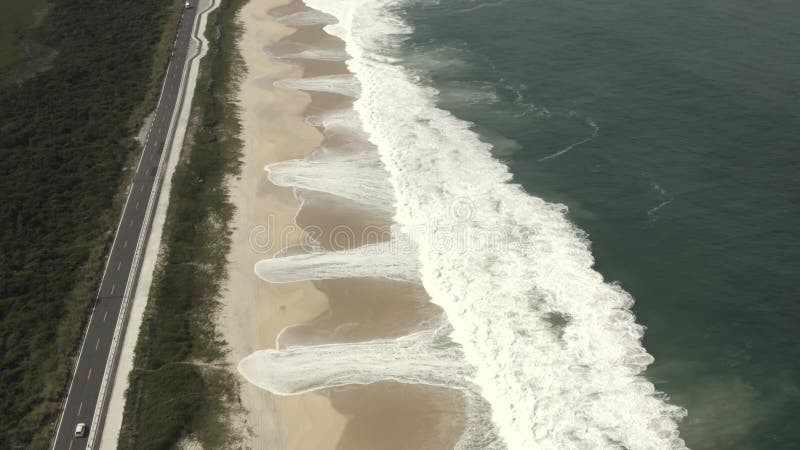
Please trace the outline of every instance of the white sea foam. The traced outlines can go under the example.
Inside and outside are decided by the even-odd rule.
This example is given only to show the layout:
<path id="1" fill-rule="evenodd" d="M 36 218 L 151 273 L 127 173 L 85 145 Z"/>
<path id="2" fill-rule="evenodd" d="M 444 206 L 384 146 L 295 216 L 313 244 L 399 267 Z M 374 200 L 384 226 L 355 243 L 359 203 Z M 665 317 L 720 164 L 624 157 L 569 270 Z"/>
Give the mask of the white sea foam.
<path id="1" fill-rule="evenodd" d="M 351 75 L 331 75 L 303 78 L 289 78 L 276 81 L 272 84 L 280 88 L 331 93 L 354 97 L 358 95 L 360 89 L 358 80 Z"/>
<path id="2" fill-rule="evenodd" d="M 391 241 L 366 245 L 352 249 L 337 251 L 314 251 L 307 253 L 284 255 L 277 255 L 272 258 L 259 261 L 255 267 L 255 274 L 267 282 L 280 283 L 299 281 L 363 277 L 381 277 L 403 281 L 415 282 L 419 280 L 419 264 L 416 251 L 403 241 Z"/>
<path id="3" fill-rule="evenodd" d="M 298 346 L 282 346 L 285 334 L 290 334 L 295 327 L 284 328 L 276 339 L 277 349 L 257 351 L 239 362 L 238 370 L 251 383 L 276 394 L 293 395 L 344 385 L 367 384 L 388 381 L 444 387 L 460 391 L 466 406 L 464 431 L 455 447 L 459 450 L 473 449 L 498 450 L 505 448 L 489 418 L 489 406 L 479 395 L 476 388 L 469 380 L 472 368 L 465 363 L 459 346 L 454 345 L 447 337 L 448 325 L 437 323 L 442 318 L 436 318 L 432 323 L 422 324 L 425 330 L 394 339 L 380 339 L 363 342 L 340 343 Z"/>
<path id="4" fill-rule="evenodd" d="M 321 25 L 333 24 L 337 21 L 335 17 L 316 10 L 310 10 L 308 11 L 303 11 L 285 15 L 278 18 L 277 21 L 284 24 L 295 27 L 299 27 Z"/>
<path id="5" fill-rule="evenodd" d="M 392 188 L 387 179 L 388 175 L 375 152 L 342 152 L 324 148 L 320 148 L 304 159 L 288 160 L 268 165 L 265 169 L 270 180 L 276 185 L 324 192 L 336 195 L 385 213 L 393 213 L 394 196 Z"/>
<path id="6" fill-rule="evenodd" d="M 425 330 L 394 339 L 380 339 L 362 342 L 298 346 L 258 351 L 241 360 L 237 369 L 250 383 L 276 394 L 293 395 L 344 385 L 377 383 L 383 381 L 394 381 L 412 384 L 422 384 L 456 389 L 462 392 L 466 405 L 465 429 L 457 445 L 456 449 L 473 449 L 492 450 L 504 448 L 492 424 L 488 422 L 487 405 L 476 392 L 476 388 L 469 380 L 472 368 L 465 363 L 459 346 L 453 344 L 446 336 L 449 326 L 435 323 L 422 324 Z M 291 327 L 280 332 L 276 343 L 280 344 L 281 338 Z"/>
<path id="7" fill-rule="evenodd" d="M 435 303 L 443 308 L 453 328 L 451 338 L 462 345 L 466 359 L 475 369 L 473 380 L 491 406 L 492 418 L 507 446 L 512 450 L 594 448 L 660 449 L 686 447 L 678 434 L 677 422 L 686 412 L 668 403 L 641 374 L 652 359 L 641 345 L 642 330 L 629 310 L 633 299 L 617 285 L 606 283 L 592 267 L 594 263 L 586 237 L 567 220 L 565 208 L 528 195 L 519 187 L 508 183 L 512 177 L 505 166 L 492 158 L 490 146 L 480 141 L 468 124 L 435 107 L 435 90 L 419 86 L 413 76 L 385 53 L 394 36 L 411 31 L 393 12 L 400 0 L 306 0 L 307 4 L 335 16 L 339 22 L 325 29 L 346 41 L 350 67 L 361 83 L 361 93 L 354 106 L 388 170 L 398 200 L 396 220 L 408 234 L 417 229 L 451 230 L 456 225 L 470 242 L 483 242 L 475 237 L 500 231 L 512 244 L 500 251 L 495 247 L 441 248 L 438 232 L 416 234 L 423 284 Z M 363 260 L 346 255 L 361 264 L 340 264 L 336 275 L 362 272 L 386 265 L 391 258 Z M 450 214 L 452 204 L 466 199 L 471 204 L 469 217 L 456 224 Z M 296 265 L 300 271 L 314 272 L 319 262 Z M 383 358 L 374 354 L 364 358 Z"/>
<path id="8" fill-rule="evenodd" d="M 455 385 L 465 386 L 468 369 L 457 347 L 431 329 L 395 339 L 383 339 L 364 342 L 291 347 L 280 350 L 264 350 L 253 353 L 239 363 L 239 370 L 248 381 L 262 388 L 278 394 L 299 394 L 323 388 L 352 384 L 368 384 L 380 381 L 392 380 L 407 383 L 417 383 L 449 387 Z"/>
<path id="9" fill-rule="evenodd" d="M 500 450 L 504 447 L 489 419 L 488 404 L 480 397 L 475 386 L 469 381 L 472 369 L 465 362 L 459 346 L 455 345 L 447 336 L 450 327 L 439 317 L 419 326 L 425 330 L 393 339 L 380 339 L 363 342 L 340 343 L 300 346 L 282 346 L 283 336 L 295 327 L 286 327 L 276 338 L 277 349 L 257 351 L 239 362 L 238 370 L 251 383 L 276 394 L 293 395 L 344 385 L 359 384 L 370 384 L 385 381 L 394 381 L 412 384 L 422 384 L 456 389 L 462 393 L 466 406 L 465 429 L 456 446 L 458 450 L 467 449 Z"/>
<path id="10" fill-rule="evenodd" d="M 351 108 L 328 111 L 317 115 L 306 116 L 306 123 L 313 126 L 322 128 L 327 137 L 348 137 L 352 140 L 358 140 L 366 142 L 368 137 L 364 131 L 357 113 Z"/>
<path id="11" fill-rule="evenodd" d="M 301 44 L 285 44 L 287 45 L 274 46 L 267 50 L 269 54 L 276 58 L 285 59 L 298 59 L 311 60 L 334 61 L 343 61 L 349 58 L 344 49 L 332 47 L 324 47 L 312 46 Z"/>
<path id="12" fill-rule="evenodd" d="M 333 48 L 309 48 L 307 49 L 300 50 L 294 53 L 288 53 L 281 55 L 281 58 L 286 59 L 300 59 L 311 60 L 334 61 L 343 61 L 349 58 L 348 56 L 344 51 Z"/>

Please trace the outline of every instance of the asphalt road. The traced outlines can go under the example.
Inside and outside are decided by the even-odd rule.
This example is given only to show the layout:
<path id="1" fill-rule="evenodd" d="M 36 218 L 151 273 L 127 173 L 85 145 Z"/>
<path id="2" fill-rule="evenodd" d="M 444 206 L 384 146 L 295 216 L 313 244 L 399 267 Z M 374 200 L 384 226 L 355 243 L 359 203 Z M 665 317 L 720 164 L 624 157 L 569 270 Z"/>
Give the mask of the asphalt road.
<path id="1" fill-rule="evenodd" d="M 108 361 L 113 360 L 111 367 L 115 367 L 119 348 L 112 352 L 111 344 L 117 325 L 124 331 L 129 308 L 122 308 L 123 295 L 129 282 L 134 286 L 138 277 L 138 263 L 134 261 L 137 244 L 141 237 L 145 242 L 150 230 L 151 215 L 146 215 L 149 205 L 156 205 L 160 186 L 154 186 L 174 111 L 182 103 L 181 82 L 197 13 L 197 0 L 191 0 L 193 7 L 184 9 L 175 42 L 171 61 L 167 71 L 161 94 L 128 195 L 106 265 L 101 283 L 79 352 L 53 442 L 53 450 L 79 450 L 87 448 L 90 433 L 96 436 L 92 447 L 99 447 L 106 408 L 110 395 L 110 387 L 104 391 L 102 408 L 96 423 L 91 423 L 101 396 L 101 384 Z M 87 438 L 74 438 L 75 427 L 80 422 L 88 424 Z M 120 314 L 123 318 L 118 325 Z"/>

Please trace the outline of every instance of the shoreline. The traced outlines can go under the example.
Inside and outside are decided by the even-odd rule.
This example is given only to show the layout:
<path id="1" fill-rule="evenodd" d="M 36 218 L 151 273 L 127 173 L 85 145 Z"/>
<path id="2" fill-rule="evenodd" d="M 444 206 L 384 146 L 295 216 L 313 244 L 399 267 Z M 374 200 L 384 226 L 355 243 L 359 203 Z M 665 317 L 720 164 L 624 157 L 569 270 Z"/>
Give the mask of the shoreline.
<path id="1" fill-rule="evenodd" d="M 232 221 L 231 250 L 228 256 L 228 279 L 224 282 L 219 323 L 220 330 L 230 349 L 227 360 L 240 382 L 240 396 L 245 413 L 236 418 L 239 428 L 246 431 L 241 442 L 255 449 L 335 449 L 346 423 L 346 418 L 332 407 L 327 396 L 315 393 L 289 397 L 274 396 L 242 380 L 235 368 L 241 359 L 256 350 L 275 347 L 278 334 L 287 327 L 315 319 L 328 309 L 327 298 L 310 282 L 275 285 L 266 283 L 253 274 L 255 263 L 277 252 L 281 248 L 257 249 L 250 243 L 266 238 L 262 233 L 272 227 L 276 230 L 291 230 L 286 237 L 289 244 L 299 243 L 303 234 L 294 222 L 301 205 L 291 189 L 274 186 L 267 179 L 263 168 L 268 164 L 294 158 L 303 158 L 322 141 L 322 135 L 313 127 L 304 122 L 304 114 L 311 102 L 310 96 L 303 92 L 273 87 L 272 82 L 278 79 L 303 76 L 301 67 L 268 56 L 264 51 L 264 45 L 277 42 L 293 33 L 295 29 L 279 23 L 267 12 L 290 2 L 281 0 L 250 0 L 239 13 L 244 29 L 238 45 L 248 71 L 240 83 L 237 98 L 240 108 L 243 145 L 241 175 L 229 181 L 230 197 L 237 207 Z"/>
<path id="2" fill-rule="evenodd" d="M 256 264 L 308 240 L 307 229 L 321 247 L 333 250 L 336 231 L 345 225 L 356 238 L 344 244 L 345 249 L 390 239 L 391 210 L 369 201 L 361 204 L 360 190 L 332 182 L 339 180 L 349 183 L 360 181 L 357 173 L 327 170 L 311 177 L 309 187 L 296 186 L 296 172 L 284 165 L 282 188 L 271 181 L 275 162 L 303 163 L 324 153 L 333 158 L 374 158 L 378 165 L 369 167 L 379 179 L 369 192 L 393 192 L 374 148 L 363 131 L 346 124 L 339 130 L 306 118 L 351 111 L 356 98 L 334 85 L 305 83 L 309 77 L 351 76 L 342 40 L 323 31 L 323 22 L 292 27 L 281 23 L 278 17 L 314 11 L 299 0 L 251 0 L 240 13 L 245 29 L 239 46 L 249 72 L 241 83 L 238 98 L 242 120 L 244 149 L 241 177 L 231 181 L 229 192 L 237 205 L 220 328 L 231 349 L 227 359 L 232 368 L 255 351 L 317 344 L 359 342 L 404 336 L 441 313 L 419 284 L 376 278 L 353 278 L 277 283 L 266 282 L 253 273 Z M 247 431 L 244 443 L 254 448 L 295 450 L 347 448 L 392 449 L 406 448 L 435 449 L 453 447 L 465 425 L 464 400 L 457 391 L 432 386 L 385 381 L 331 387 L 300 394 L 278 396 L 256 387 L 237 373 L 245 413 L 239 417 L 239 428 Z M 373 235 L 358 233 L 372 228 L 383 230 Z M 298 58 L 297 50 L 311 53 Z"/>

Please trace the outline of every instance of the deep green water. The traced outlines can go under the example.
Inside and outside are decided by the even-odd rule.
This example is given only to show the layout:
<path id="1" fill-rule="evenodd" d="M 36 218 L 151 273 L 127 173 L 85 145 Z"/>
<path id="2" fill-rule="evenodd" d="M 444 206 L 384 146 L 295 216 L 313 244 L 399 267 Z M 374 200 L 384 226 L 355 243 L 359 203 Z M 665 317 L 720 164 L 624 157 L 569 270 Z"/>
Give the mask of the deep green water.
<path id="1" fill-rule="evenodd" d="M 416 30 L 405 46 L 406 58 L 427 81 L 441 90 L 441 105 L 474 124 L 485 139 L 497 145 L 497 156 L 508 163 L 518 181 L 533 195 L 569 205 L 572 220 L 589 234 L 600 273 L 619 283 L 635 297 L 638 321 L 648 327 L 644 345 L 657 360 L 648 373 L 649 378 L 689 413 L 681 425 L 682 437 L 694 449 L 800 449 L 800 348 L 799 247 L 796 235 L 800 222 L 800 1 L 698 0 L 516 0 L 489 2 L 442 0 L 437 3 L 416 3 L 403 14 Z"/>

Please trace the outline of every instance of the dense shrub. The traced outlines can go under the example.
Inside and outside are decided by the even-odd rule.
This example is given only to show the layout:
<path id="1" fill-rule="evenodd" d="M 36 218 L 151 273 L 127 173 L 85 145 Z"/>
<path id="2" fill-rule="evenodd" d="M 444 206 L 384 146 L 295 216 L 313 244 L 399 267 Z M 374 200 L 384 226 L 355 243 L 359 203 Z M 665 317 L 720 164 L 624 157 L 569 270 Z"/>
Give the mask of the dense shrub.
<path id="1" fill-rule="evenodd" d="M 102 265 L 102 258 L 116 221 L 113 201 L 125 177 L 123 167 L 139 147 L 131 137 L 145 110 L 152 107 L 160 82 L 154 74 L 162 71 L 172 38 L 167 38 L 177 18 L 175 0 L 53 0 L 51 9 L 38 30 L 47 46 L 57 51 L 50 69 L 16 85 L 0 89 L 0 288 L 0 448 L 45 447 L 67 379 L 71 361 Z"/>

